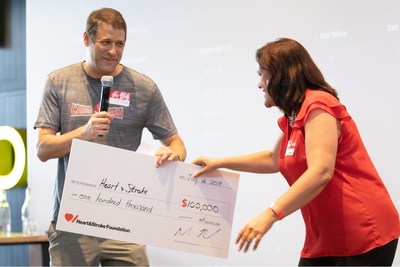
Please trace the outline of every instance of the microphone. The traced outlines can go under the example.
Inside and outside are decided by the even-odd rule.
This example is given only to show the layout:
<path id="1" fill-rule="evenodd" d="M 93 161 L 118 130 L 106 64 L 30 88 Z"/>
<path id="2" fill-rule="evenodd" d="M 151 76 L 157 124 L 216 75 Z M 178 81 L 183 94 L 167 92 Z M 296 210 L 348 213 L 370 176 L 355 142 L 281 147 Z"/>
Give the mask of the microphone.
<path id="1" fill-rule="evenodd" d="M 113 77 L 111 76 L 102 76 L 101 80 L 102 86 L 101 92 L 100 101 L 99 111 L 108 111 L 109 103 L 110 90 L 113 83 Z"/>
<path id="2" fill-rule="evenodd" d="M 101 80 L 102 86 L 101 92 L 100 99 L 99 111 L 108 111 L 109 103 L 110 90 L 113 83 L 113 77 L 111 76 L 102 76 Z M 104 135 L 98 135 L 101 137 Z"/>

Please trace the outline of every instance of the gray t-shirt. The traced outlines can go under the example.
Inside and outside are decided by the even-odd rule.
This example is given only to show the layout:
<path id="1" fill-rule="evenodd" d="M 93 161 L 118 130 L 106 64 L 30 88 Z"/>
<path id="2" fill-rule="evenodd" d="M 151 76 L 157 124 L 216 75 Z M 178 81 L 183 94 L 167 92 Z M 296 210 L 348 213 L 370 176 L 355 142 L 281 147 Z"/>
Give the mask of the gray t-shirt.
<path id="1" fill-rule="evenodd" d="M 113 113 L 115 117 L 111 124 L 109 132 L 106 136 L 98 137 L 94 142 L 133 151 L 140 145 L 143 129 L 147 128 L 152 134 L 154 139 L 162 140 L 176 134 L 177 130 L 159 89 L 155 83 L 148 77 L 124 66 L 122 72 L 115 77 L 111 89 L 108 112 Z M 98 110 L 102 85 L 100 79 L 95 79 L 88 76 L 83 69 L 82 63 L 77 63 L 55 71 L 49 74 L 44 90 L 42 101 L 34 128 L 48 128 L 63 134 L 73 130 L 87 123 L 93 113 Z M 69 156 L 69 154 L 58 159 L 58 168 L 54 196 L 55 200 L 52 219 L 56 221 L 57 219 Z"/>

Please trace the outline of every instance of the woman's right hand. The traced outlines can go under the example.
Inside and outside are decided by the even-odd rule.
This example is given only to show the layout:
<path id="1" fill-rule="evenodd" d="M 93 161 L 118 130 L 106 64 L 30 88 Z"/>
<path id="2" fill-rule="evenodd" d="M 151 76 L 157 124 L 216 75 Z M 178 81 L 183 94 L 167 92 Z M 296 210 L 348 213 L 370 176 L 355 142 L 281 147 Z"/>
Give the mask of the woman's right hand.
<path id="1" fill-rule="evenodd" d="M 220 167 L 219 164 L 220 164 L 220 160 L 216 158 L 213 158 L 202 156 L 200 157 L 199 157 L 193 161 L 192 160 L 192 164 L 199 165 L 202 167 L 201 169 L 194 173 L 194 175 L 193 175 L 195 178 L 201 175 L 215 170 Z"/>

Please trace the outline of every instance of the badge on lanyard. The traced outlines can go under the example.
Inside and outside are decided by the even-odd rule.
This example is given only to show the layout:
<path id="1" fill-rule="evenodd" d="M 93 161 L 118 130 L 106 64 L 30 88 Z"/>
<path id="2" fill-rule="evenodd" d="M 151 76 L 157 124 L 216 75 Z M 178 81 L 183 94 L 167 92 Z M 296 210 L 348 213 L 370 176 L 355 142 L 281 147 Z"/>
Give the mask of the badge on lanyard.
<path id="1" fill-rule="evenodd" d="M 295 151 L 296 142 L 291 140 L 289 140 L 287 146 L 285 154 L 285 156 L 293 156 Z"/>

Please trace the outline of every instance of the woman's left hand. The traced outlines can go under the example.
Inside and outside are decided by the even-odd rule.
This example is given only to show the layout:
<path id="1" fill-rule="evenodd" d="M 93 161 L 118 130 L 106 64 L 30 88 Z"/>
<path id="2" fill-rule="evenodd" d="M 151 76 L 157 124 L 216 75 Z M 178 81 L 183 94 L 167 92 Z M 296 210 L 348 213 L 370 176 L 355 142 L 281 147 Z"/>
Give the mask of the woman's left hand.
<path id="1" fill-rule="evenodd" d="M 267 210 L 261 213 L 252 219 L 248 222 L 246 224 L 240 231 L 236 240 L 236 244 L 238 244 L 238 251 L 242 251 L 244 248 L 243 252 L 247 252 L 254 240 L 253 250 L 256 250 L 262 238 L 271 228 L 274 222 L 278 220 L 275 214 L 271 209 L 267 209 Z"/>

